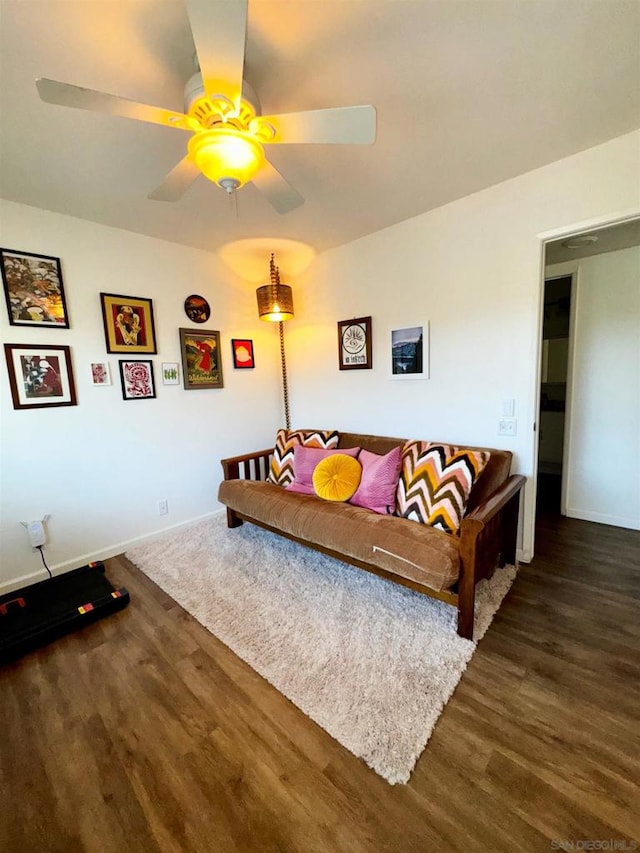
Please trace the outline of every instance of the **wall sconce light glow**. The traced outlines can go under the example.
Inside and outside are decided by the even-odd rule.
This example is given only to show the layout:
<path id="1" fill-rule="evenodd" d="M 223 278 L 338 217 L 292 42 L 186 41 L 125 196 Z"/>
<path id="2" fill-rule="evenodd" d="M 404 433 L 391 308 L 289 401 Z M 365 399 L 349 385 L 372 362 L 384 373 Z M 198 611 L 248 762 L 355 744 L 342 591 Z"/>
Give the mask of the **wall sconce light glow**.
<path id="1" fill-rule="evenodd" d="M 238 189 L 251 179 L 263 164 L 265 160 L 264 150 L 256 140 L 231 127 L 222 127 L 196 134 L 188 141 L 188 154 L 203 174 L 210 180 L 230 193 Z"/>

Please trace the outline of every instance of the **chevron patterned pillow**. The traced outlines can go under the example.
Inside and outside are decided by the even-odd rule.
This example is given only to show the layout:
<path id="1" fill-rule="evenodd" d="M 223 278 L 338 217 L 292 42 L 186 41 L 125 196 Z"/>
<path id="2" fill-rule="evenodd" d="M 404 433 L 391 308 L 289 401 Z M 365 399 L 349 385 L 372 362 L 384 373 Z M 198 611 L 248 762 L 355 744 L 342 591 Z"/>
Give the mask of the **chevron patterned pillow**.
<path id="1" fill-rule="evenodd" d="M 337 448 L 339 437 L 338 431 L 313 431 L 280 429 L 277 433 L 275 445 L 267 481 L 286 488 L 294 479 L 294 446 L 299 445 L 323 449 Z"/>
<path id="2" fill-rule="evenodd" d="M 397 494 L 397 515 L 429 525 L 448 533 L 457 533 L 464 516 L 469 495 L 474 484 L 486 466 L 490 456 L 489 452 L 470 450 L 414 440 L 405 443 L 402 455 L 402 465 Z"/>

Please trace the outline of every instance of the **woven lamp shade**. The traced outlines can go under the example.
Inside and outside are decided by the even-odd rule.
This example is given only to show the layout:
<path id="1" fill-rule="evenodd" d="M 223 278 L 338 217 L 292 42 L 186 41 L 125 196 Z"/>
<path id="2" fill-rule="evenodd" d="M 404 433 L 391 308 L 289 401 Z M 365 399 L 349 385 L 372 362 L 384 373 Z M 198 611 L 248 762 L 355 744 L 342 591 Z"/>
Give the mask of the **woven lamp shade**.
<path id="1" fill-rule="evenodd" d="M 294 315 L 293 296 L 291 287 L 279 283 L 279 284 L 269 284 L 259 287 L 256 292 L 259 316 L 263 320 L 276 322 L 291 319 Z"/>

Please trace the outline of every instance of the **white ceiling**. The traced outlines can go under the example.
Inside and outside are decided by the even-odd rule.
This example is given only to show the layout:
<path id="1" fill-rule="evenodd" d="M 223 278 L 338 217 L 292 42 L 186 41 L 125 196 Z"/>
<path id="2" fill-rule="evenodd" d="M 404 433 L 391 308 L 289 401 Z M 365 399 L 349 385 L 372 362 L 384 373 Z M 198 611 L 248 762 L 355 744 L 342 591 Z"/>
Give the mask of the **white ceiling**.
<path id="1" fill-rule="evenodd" d="M 259 94 L 265 114 L 369 103 L 378 109 L 378 136 L 374 146 L 287 145 L 269 147 L 267 156 L 307 201 L 302 207 L 280 217 L 251 184 L 239 191 L 237 218 L 222 190 L 201 177 L 178 203 L 152 202 L 146 196 L 185 154 L 186 134 L 161 126 L 41 103 L 33 81 L 42 76 L 109 92 L 149 104 L 182 111 L 182 88 L 193 70 L 194 49 L 185 7 L 175 0 L 0 0 L 0 195 L 8 199 L 212 251 L 232 241 L 250 238 L 284 238 L 308 244 L 315 252 L 341 244 L 640 127 L 640 2 L 631 0 L 249 0 L 245 76 Z"/>

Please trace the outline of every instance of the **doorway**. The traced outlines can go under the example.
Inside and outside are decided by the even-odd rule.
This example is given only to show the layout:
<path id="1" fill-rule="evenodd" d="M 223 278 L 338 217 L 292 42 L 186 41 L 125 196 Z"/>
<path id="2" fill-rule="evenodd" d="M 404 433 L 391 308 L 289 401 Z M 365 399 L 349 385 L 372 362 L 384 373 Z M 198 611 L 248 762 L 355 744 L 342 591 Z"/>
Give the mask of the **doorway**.
<path id="1" fill-rule="evenodd" d="M 636 218 L 545 243 L 543 309 L 540 333 L 541 345 L 539 390 L 536 516 L 565 516 L 616 526 L 640 530 L 640 291 L 637 284 L 640 265 L 640 218 Z"/>
<path id="2" fill-rule="evenodd" d="M 562 481 L 567 402 L 567 381 L 572 289 L 572 275 L 545 279 L 542 342 L 542 355 L 540 392 L 538 466 L 537 483 L 537 514 L 557 515 L 562 513 Z"/>

